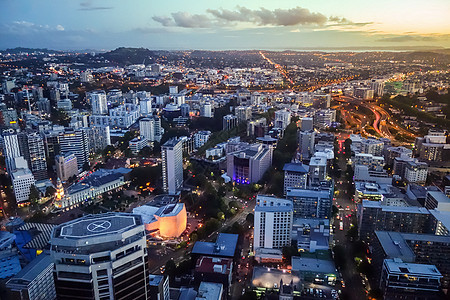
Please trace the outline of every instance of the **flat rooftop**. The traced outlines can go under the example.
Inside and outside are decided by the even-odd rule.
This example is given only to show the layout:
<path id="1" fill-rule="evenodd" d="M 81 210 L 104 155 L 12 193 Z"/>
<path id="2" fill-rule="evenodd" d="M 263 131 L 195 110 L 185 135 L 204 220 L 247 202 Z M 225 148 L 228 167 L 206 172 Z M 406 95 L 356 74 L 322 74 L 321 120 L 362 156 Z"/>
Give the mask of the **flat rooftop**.
<path id="1" fill-rule="evenodd" d="M 383 262 L 389 273 L 395 273 L 406 274 L 417 277 L 421 276 L 425 276 L 442 277 L 441 273 L 438 270 L 435 265 L 420 264 L 412 263 L 408 263 L 404 262 L 399 259 L 387 259 Z"/>
<path id="2" fill-rule="evenodd" d="M 322 273 L 335 274 L 337 273 L 336 268 L 332 260 L 324 260 L 315 258 L 301 257 L 294 256 L 292 259 L 292 271 L 307 272 Z"/>
<path id="3" fill-rule="evenodd" d="M 285 283 L 290 283 L 291 279 L 297 291 L 301 289 L 301 282 L 299 277 L 295 274 L 290 273 L 286 270 L 281 270 L 279 269 L 256 266 L 253 270 L 252 285 L 255 287 L 259 287 L 268 289 L 279 288 L 281 279 Z"/>
<path id="4" fill-rule="evenodd" d="M 234 256 L 237 244 L 238 238 L 238 234 L 219 233 L 219 234 L 215 243 L 209 242 L 195 242 L 192 252 L 194 254 L 208 255 L 213 256 L 232 257 Z"/>
<path id="5" fill-rule="evenodd" d="M 217 300 L 221 299 L 223 291 L 223 286 L 221 283 L 205 282 L 201 282 L 198 291 L 197 295 L 196 300 L 203 300 L 201 299 L 210 300 Z"/>
<path id="6" fill-rule="evenodd" d="M 12 278 L 8 281 L 7 285 L 14 284 L 27 285 L 38 277 L 49 265 L 53 265 L 53 261 L 50 255 L 46 253 L 42 253 L 35 258 L 18 273 Z"/>
<path id="7" fill-rule="evenodd" d="M 405 240 L 402 234 L 398 232 L 380 231 L 375 231 L 375 234 L 384 251 L 388 258 L 400 258 L 406 262 L 415 262 L 415 257 L 414 253 Z"/>
<path id="8" fill-rule="evenodd" d="M 288 163 L 284 165 L 283 170 L 284 171 L 302 173 L 308 173 L 309 171 L 309 166 L 301 163 Z"/>
<path id="9" fill-rule="evenodd" d="M 121 213 L 105 213 L 107 214 L 90 215 L 65 223 L 56 227 L 53 233 L 53 237 L 59 238 L 80 239 L 111 234 L 114 233 L 120 233 L 142 224 L 141 217 L 137 215 Z"/>

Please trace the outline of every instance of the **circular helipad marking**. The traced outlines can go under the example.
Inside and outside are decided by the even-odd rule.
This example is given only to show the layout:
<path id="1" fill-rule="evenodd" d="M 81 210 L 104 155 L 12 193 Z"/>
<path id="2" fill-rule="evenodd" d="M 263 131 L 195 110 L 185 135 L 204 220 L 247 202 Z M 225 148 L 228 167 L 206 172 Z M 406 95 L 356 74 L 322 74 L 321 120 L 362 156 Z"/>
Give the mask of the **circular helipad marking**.
<path id="1" fill-rule="evenodd" d="M 111 223 L 109 221 L 101 220 L 100 221 L 96 221 L 91 223 L 87 226 L 87 229 L 88 231 L 96 233 L 104 231 L 110 228 L 111 227 Z"/>

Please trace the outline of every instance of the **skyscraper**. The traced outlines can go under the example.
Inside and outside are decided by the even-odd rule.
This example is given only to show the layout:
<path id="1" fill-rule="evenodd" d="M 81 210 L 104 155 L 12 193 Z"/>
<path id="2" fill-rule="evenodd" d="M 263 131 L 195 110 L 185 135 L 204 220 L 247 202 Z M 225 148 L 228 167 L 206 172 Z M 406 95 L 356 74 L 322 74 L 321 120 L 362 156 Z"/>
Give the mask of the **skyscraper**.
<path id="1" fill-rule="evenodd" d="M 92 109 L 92 114 L 97 115 L 103 115 L 108 113 L 107 100 L 107 98 L 105 92 L 101 91 L 97 92 L 93 92 L 89 93 Z"/>
<path id="2" fill-rule="evenodd" d="M 144 118 L 139 121 L 140 135 L 146 139 L 148 141 L 160 141 L 162 136 L 161 131 L 161 121 L 159 117 L 147 117 L 149 118 Z"/>
<path id="3" fill-rule="evenodd" d="M 266 196 L 258 196 L 255 208 L 254 229 L 254 248 L 255 250 L 259 248 L 280 249 L 291 244 L 291 235 L 293 216 L 293 205 L 291 200 L 282 199 Z"/>
<path id="4" fill-rule="evenodd" d="M 183 183 L 183 156 L 182 158 L 183 145 L 182 140 L 176 138 L 172 138 L 165 143 L 161 148 L 162 162 L 162 167 L 163 185 L 164 191 L 170 194 L 175 194 L 182 187 Z"/>
<path id="5" fill-rule="evenodd" d="M 61 153 L 69 152 L 73 152 L 77 158 L 77 164 L 79 169 L 82 169 L 85 163 L 89 162 L 88 157 L 89 156 L 88 139 L 86 132 L 80 130 L 66 129 L 64 132 L 59 134 L 59 141 L 60 149 Z"/>
<path id="6" fill-rule="evenodd" d="M 55 265 L 54 273 L 57 298 L 62 300 L 69 299 L 139 299 L 146 300 L 149 296 L 149 272 L 147 264 L 147 253 L 145 229 L 140 216 L 123 213 L 109 213 L 105 214 L 90 215 L 56 226 L 52 234 L 51 241 L 51 256 Z"/>
<path id="7" fill-rule="evenodd" d="M 43 138 L 39 134 L 34 132 L 27 135 L 27 140 L 28 150 L 25 158 L 28 162 L 30 169 L 34 176 L 37 181 L 47 179 L 48 176 L 47 171 L 47 167 L 45 151 Z"/>
<path id="8" fill-rule="evenodd" d="M 6 161 L 6 165 L 8 173 L 9 173 L 15 168 L 14 165 L 14 158 L 21 156 L 19 144 L 18 139 L 18 137 L 16 133 L 13 129 L 8 129 L 10 130 L 5 130 L 3 133 L 3 143 L 4 149 L 3 154 L 5 157 Z"/>

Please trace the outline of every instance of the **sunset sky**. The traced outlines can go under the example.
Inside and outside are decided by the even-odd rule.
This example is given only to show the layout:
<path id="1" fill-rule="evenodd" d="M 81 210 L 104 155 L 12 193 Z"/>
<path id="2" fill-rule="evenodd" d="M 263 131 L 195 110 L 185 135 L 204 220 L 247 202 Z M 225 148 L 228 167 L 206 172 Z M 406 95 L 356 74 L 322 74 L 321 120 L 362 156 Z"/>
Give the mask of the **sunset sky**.
<path id="1" fill-rule="evenodd" d="M 438 47 L 450 47 L 450 0 L 379 0 L 375 1 L 359 0 L 275 0 L 244 1 L 202 0 L 190 1 L 172 0 L 166 1 L 144 0 L 0 0 L 1 9 L 0 28 L 0 49 L 15 47 L 42 47 L 54 49 L 110 49 L 122 46 L 156 49 L 272 49 L 276 50 L 310 48 L 370 47 L 374 48 L 427 46 Z"/>

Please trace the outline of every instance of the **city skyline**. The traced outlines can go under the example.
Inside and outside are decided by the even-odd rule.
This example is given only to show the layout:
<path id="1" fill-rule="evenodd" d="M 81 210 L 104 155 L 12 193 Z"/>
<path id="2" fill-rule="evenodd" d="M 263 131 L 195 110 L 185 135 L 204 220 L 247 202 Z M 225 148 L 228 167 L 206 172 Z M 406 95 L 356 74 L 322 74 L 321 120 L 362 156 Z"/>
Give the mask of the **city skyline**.
<path id="1" fill-rule="evenodd" d="M 22 0 L 18 1 L 1 1 L 5 13 L 0 24 L 0 49 L 18 47 L 37 47 L 64 50 L 97 49 L 110 49 L 122 46 L 141 47 L 152 49 L 203 49 L 207 50 L 248 49 L 267 49 L 271 50 L 324 48 L 331 49 L 351 48 L 358 49 L 410 49 L 423 47 L 450 48 L 450 23 L 446 14 L 450 9 L 450 2 L 444 0 L 422 1 L 398 1 L 392 2 L 384 0 L 371 3 L 352 0 L 340 1 L 247 1 L 244 5 L 237 1 L 217 2 L 197 1 L 195 6 L 181 1 L 173 1 L 170 5 L 156 2 L 134 1 L 130 4 L 119 1 L 96 0 L 63 2 Z"/>

